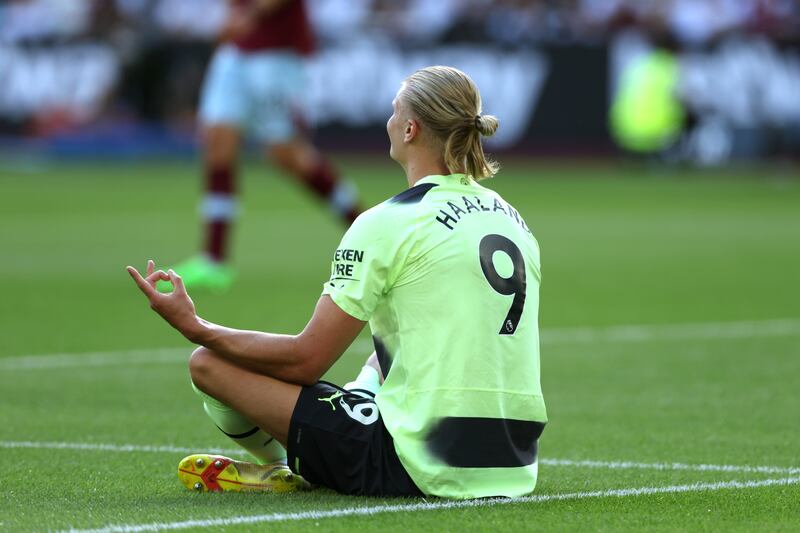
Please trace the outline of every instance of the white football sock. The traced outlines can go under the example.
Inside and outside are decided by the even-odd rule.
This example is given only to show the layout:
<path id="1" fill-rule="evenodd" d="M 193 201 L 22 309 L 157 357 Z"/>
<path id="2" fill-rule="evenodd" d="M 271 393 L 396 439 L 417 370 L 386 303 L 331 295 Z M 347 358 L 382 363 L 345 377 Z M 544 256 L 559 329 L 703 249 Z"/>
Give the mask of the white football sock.
<path id="1" fill-rule="evenodd" d="M 286 463 L 287 452 L 280 443 L 262 430 L 238 412 L 200 390 L 192 383 L 193 389 L 203 400 L 204 410 L 218 428 L 236 443 L 248 452 L 262 464 L 269 464 L 279 462 Z"/>
<path id="2" fill-rule="evenodd" d="M 373 367 L 369 365 L 365 365 L 361 370 L 359 374 L 355 380 L 346 384 L 343 388 L 347 390 L 359 389 L 368 391 L 373 395 L 377 394 L 377 393 L 380 388 L 380 377 L 377 370 Z"/>

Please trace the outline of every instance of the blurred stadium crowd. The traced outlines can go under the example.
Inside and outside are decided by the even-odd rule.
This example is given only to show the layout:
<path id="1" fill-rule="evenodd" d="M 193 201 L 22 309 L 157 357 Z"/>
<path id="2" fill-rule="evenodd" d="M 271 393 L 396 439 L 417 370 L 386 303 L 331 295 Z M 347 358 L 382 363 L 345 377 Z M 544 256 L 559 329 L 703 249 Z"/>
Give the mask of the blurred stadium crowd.
<path id="1" fill-rule="evenodd" d="M 491 111 L 511 116 L 525 111 L 522 122 L 508 117 L 498 145 L 512 147 L 528 141 L 600 146 L 615 143 L 629 151 L 659 151 L 675 142 L 676 134 L 659 132 L 657 141 L 634 139 L 642 131 L 627 131 L 631 117 L 654 113 L 662 118 L 644 128 L 668 130 L 704 125 L 712 148 L 698 158 L 710 161 L 727 158 L 736 147 L 755 153 L 793 152 L 800 123 L 800 85 L 800 1 L 784 0 L 307 0 L 307 10 L 317 36 L 318 53 L 311 68 L 310 122 L 323 126 L 352 119 L 354 108 L 313 90 L 313 80 L 327 80 L 326 91 L 336 93 L 336 79 L 343 99 L 354 96 L 346 91 L 360 80 L 336 72 L 354 63 L 389 81 L 366 83 L 364 100 L 377 93 L 384 100 L 402 72 L 428 62 L 452 62 L 470 72 L 481 86 L 491 85 L 491 79 L 523 86 L 515 91 L 489 88 L 484 100 Z M 203 71 L 226 15 L 226 0 L 8 0 L 0 4 L 0 134 L 41 137 L 111 117 L 190 126 Z M 613 102 L 626 83 L 648 93 L 654 83 L 677 99 L 683 111 L 669 114 L 663 101 L 655 111 L 652 104 L 629 96 L 623 103 Z M 673 66 L 661 56 L 627 77 L 625 72 L 644 51 L 665 50 L 681 63 L 680 79 L 657 83 Z M 385 101 L 356 109 L 362 118 L 349 121 L 351 126 L 380 124 Z M 598 93 L 590 109 L 570 113 L 571 99 L 580 99 L 580 90 Z M 459 63 L 464 46 L 487 51 L 485 57 L 472 52 L 470 62 Z M 730 94 L 716 103 L 714 92 L 728 88 Z M 501 107 L 507 99 L 520 101 L 519 109 Z M 489 72 L 492 63 L 501 74 L 494 79 Z M 557 114 L 547 110 L 554 106 L 565 108 Z M 593 64 L 603 60 L 603 73 Z"/>
<path id="2" fill-rule="evenodd" d="M 355 33 L 378 35 L 412 45 L 459 41 L 485 41 L 513 45 L 554 41 L 585 41 L 602 40 L 624 28 L 635 26 L 657 35 L 668 36 L 685 47 L 703 45 L 735 32 L 765 34 L 777 38 L 800 37 L 800 4 L 793 0 L 436 0 L 308 0 L 309 14 L 322 41 L 337 42 L 352 39 Z M 125 50 L 133 43 L 155 39 L 213 39 L 225 16 L 225 0 L 8 0 L 0 6 L 0 40 L 5 43 L 17 43 L 94 38 L 106 39 Z"/>

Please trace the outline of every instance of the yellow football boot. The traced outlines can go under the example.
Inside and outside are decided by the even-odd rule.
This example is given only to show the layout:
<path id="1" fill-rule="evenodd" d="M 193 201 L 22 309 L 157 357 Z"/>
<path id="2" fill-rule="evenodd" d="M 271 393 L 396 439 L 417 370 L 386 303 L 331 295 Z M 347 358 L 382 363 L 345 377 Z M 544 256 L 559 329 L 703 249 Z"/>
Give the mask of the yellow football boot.
<path id="1" fill-rule="evenodd" d="M 201 492 L 229 492 L 252 491 L 283 493 L 309 489 L 311 485 L 300 476 L 295 474 L 285 465 L 281 463 L 262 465 L 234 460 L 223 456 L 206 454 L 193 454 L 181 460 L 178 467 L 178 476 L 184 486 L 191 490 Z"/>

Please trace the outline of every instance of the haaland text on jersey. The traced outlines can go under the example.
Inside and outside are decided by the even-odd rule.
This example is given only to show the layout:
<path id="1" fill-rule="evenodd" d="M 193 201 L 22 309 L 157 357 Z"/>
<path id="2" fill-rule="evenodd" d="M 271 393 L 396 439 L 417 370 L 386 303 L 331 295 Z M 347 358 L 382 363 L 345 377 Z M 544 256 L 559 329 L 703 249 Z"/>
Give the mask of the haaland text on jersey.
<path id="1" fill-rule="evenodd" d="M 530 233 L 529 229 L 520 215 L 512 206 L 506 203 L 505 205 L 497 198 L 483 198 L 483 202 L 479 196 L 473 196 L 474 202 L 466 196 L 461 196 L 463 208 L 451 201 L 447 201 L 446 205 L 449 212 L 444 209 L 440 209 L 439 212 L 442 216 L 435 216 L 436 220 L 449 229 L 453 230 L 456 223 L 464 216 L 472 213 L 497 212 L 501 212 L 514 220 Z M 484 201 L 488 204 L 492 200 L 492 208 L 486 207 Z"/>

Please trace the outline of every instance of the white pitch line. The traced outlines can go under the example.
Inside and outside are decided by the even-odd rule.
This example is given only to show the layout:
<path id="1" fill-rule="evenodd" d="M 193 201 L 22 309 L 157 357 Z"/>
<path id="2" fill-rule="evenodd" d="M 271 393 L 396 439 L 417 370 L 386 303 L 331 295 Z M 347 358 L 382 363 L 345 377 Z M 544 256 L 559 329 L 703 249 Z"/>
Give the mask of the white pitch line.
<path id="1" fill-rule="evenodd" d="M 741 473 L 776 474 L 786 474 L 793 475 L 800 474 L 800 467 L 789 467 L 742 465 L 710 464 L 664 463 L 649 463 L 625 461 L 568 460 L 564 459 L 545 459 L 539 461 L 540 465 L 574 467 L 618 469 L 639 469 L 671 471 L 718 472 Z"/>
<path id="2" fill-rule="evenodd" d="M 42 369 L 101 366 L 121 366 L 134 364 L 171 364 L 187 361 L 191 348 L 179 348 L 162 348 L 110 351 L 103 351 L 83 353 L 61 353 L 42 355 L 31 355 L 0 358 L 0 369 L 7 370 Z"/>
<path id="3" fill-rule="evenodd" d="M 98 451 L 128 453 L 185 453 L 189 454 L 198 452 L 198 448 L 181 447 L 168 445 L 146 445 L 124 444 L 92 443 L 62 442 L 32 441 L 0 441 L 0 448 L 13 449 L 36 449 L 59 450 L 90 451 Z M 244 453 L 243 449 L 212 449 L 207 452 L 231 454 Z"/>
<path id="4" fill-rule="evenodd" d="M 541 341 L 542 345 L 570 344 L 688 340 L 697 339 L 726 339 L 772 337 L 800 335 L 800 318 L 698 323 L 639 325 L 625 325 L 601 327 L 554 328 L 541 330 Z M 29 355 L 0 358 L 0 370 L 16 370 L 156 364 L 172 364 L 185 362 L 192 347 L 180 348 L 161 348 L 66 354 Z M 372 342 L 368 339 L 357 339 L 347 351 L 366 352 L 372 349 Z"/>
<path id="5" fill-rule="evenodd" d="M 785 478 L 754 481 L 733 481 L 709 483 L 700 483 L 655 487 L 645 487 L 582 492 L 548 494 L 506 499 L 498 498 L 476 500 L 423 502 L 415 504 L 384 505 L 364 507 L 354 507 L 324 511 L 310 511 L 268 514 L 222 518 L 140 524 L 111 525 L 95 529 L 69 529 L 70 533 L 133 533 L 194 528 L 220 527 L 271 522 L 278 522 L 358 516 L 370 516 L 387 513 L 410 512 L 487 507 L 498 505 L 519 504 L 534 504 L 554 501 L 577 500 L 595 498 L 628 497 L 737 489 L 746 489 L 776 486 L 786 486 L 800 483 L 800 477 Z"/>
<path id="6" fill-rule="evenodd" d="M 186 363 L 194 346 L 187 347 L 140 349 L 133 350 L 103 351 L 83 353 L 62 353 L 39 355 L 29 355 L 0 358 L 0 370 L 27 370 L 117 366 Z M 357 339 L 348 350 L 365 350 L 372 347 L 372 342 L 368 340 Z"/>
<path id="7" fill-rule="evenodd" d="M 607 461 L 554 459 L 542 458 L 538 463 L 543 466 L 594 468 L 621 469 L 644 469 L 670 471 L 720 472 L 737 473 L 778 474 L 793 475 L 800 474 L 800 467 L 788 467 L 744 465 L 669 463 L 651 463 L 624 461 Z M 241 449 L 209 449 L 201 447 L 182 447 L 167 445 L 149 445 L 35 441 L 0 441 L 0 448 L 15 449 L 43 449 L 116 452 L 125 453 L 143 452 L 148 453 L 197 453 L 199 449 L 205 452 L 238 455 L 245 452 Z"/>

